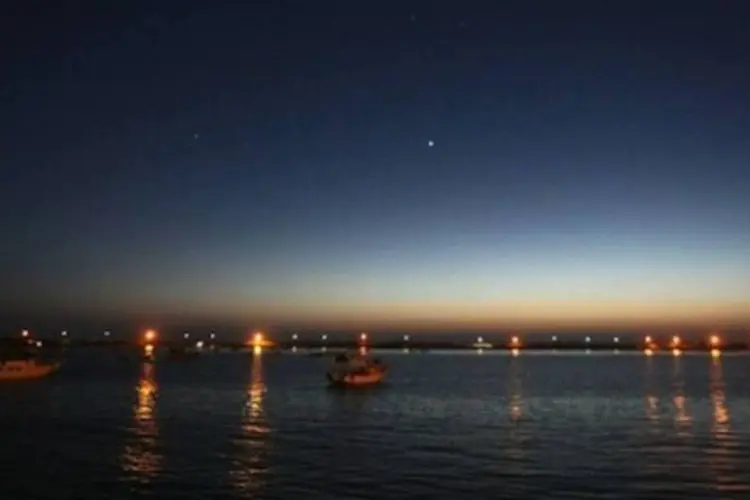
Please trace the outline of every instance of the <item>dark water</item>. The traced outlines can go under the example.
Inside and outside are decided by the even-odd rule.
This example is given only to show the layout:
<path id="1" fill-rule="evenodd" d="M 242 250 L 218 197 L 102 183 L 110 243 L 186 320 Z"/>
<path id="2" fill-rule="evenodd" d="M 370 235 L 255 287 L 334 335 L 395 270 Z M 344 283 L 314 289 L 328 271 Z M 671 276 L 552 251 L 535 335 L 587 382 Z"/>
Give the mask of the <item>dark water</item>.
<path id="1" fill-rule="evenodd" d="M 750 498 L 750 357 L 726 355 L 716 361 L 704 355 L 648 358 L 641 355 L 535 355 L 417 354 L 384 356 L 392 367 L 390 384 L 374 390 L 352 392 L 327 390 L 324 383 L 325 360 L 297 355 L 218 354 L 185 361 L 160 360 L 152 367 L 104 353 L 74 353 L 58 376 L 45 380 L 0 385 L 2 499 L 251 498 L 381 499 L 420 498 L 470 499 L 483 498 Z"/>

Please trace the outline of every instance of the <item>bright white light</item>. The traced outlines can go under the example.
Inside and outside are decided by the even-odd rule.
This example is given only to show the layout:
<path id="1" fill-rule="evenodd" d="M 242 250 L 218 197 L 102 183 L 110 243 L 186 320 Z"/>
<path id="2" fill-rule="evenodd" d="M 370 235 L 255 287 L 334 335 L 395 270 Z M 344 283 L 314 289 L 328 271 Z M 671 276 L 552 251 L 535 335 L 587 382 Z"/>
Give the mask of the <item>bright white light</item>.
<path id="1" fill-rule="evenodd" d="M 216 335 L 213 331 L 210 335 L 210 339 L 212 339 L 212 340 L 216 338 Z"/>
<path id="2" fill-rule="evenodd" d="M 112 333 L 108 330 L 104 332 L 104 336 L 107 337 L 109 337 L 111 334 Z"/>
<path id="3" fill-rule="evenodd" d="M 327 340 L 327 334 L 323 334 L 321 337 L 321 338 L 323 341 Z"/>
<path id="4" fill-rule="evenodd" d="M 614 343 L 619 343 L 619 337 L 614 337 Z"/>
<path id="5" fill-rule="evenodd" d="M 586 344 L 587 343 L 590 343 L 591 341 L 591 339 L 588 335 L 585 339 Z"/>
<path id="6" fill-rule="evenodd" d="M 186 332 L 187 333 L 184 333 L 183 337 L 186 339 L 188 339 L 190 335 L 190 334 Z"/>
<path id="7" fill-rule="evenodd" d="M 555 334 L 553 337 L 552 335 L 552 340 L 553 342 L 557 342 L 558 340 L 558 338 Z"/>
<path id="8" fill-rule="evenodd" d="M 65 330 L 64 330 L 62 331 L 61 332 L 61 336 L 66 337 L 68 334 L 69 333 Z"/>
<path id="9" fill-rule="evenodd" d="M 292 335 L 292 340 L 298 340 L 298 334 L 296 333 Z"/>
<path id="10" fill-rule="evenodd" d="M 481 336 L 477 338 L 477 342 L 479 343 L 483 343 L 484 341 L 483 336 L 482 338 Z"/>
<path id="11" fill-rule="evenodd" d="M 430 140 L 428 142 L 428 147 L 434 147 L 435 144 L 434 141 Z"/>
<path id="12" fill-rule="evenodd" d="M 204 342 L 202 341 L 197 341 L 196 344 L 196 348 L 200 349 L 203 348 Z"/>
<path id="13" fill-rule="evenodd" d="M 404 341 L 407 342 L 410 340 L 410 336 L 408 335 L 404 335 L 403 338 Z"/>

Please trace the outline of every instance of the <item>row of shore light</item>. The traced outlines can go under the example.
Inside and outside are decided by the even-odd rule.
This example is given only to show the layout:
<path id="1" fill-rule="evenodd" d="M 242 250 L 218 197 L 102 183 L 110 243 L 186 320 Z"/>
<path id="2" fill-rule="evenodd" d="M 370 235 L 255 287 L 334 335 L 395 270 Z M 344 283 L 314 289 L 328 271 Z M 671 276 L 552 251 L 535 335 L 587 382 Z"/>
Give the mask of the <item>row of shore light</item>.
<path id="1" fill-rule="evenodd" d="M 643 341 L 645 355 L 651 355 L 660 347 L 652 336 L 646 335 Z M 252 346 L 265 346 L 270 344 L 262 332 L 254 332 L 248 344 Z M 675 334 L 668 344 L 674 355 L 681 355 L 683 346 L 683 340 Z M 718 352 L 722 342 L 718 335 L 713 334 L 708 337 L 707 342 L 713 353 Z M 480 335 L 472 345 L 478 349 L 493 348 L 492 344 L 487 341 Z M 144 332 L 144 342 L 151 343 L 156 342 L 157 336 L 156 330 L 149 329 Z M 515 335 L 510 338 L 509 347 L 513 349 L 519 349 L 523 346 L 520 336 Z M 369 336 L 365 331 L 359 334 L 359 344 L 366 344 Z M 31 333 L 26 329 L 21 332 L 21 337 L 31 339 Z M 60 332 L 60 337 L 65 338 L 69 337 L 67 329 Z M 327 333 L 320 336 L 321 341 L 325 342 L 329 339 Z M 216 340 L 216 333 L 212 331 L 209 335 L 210 340 Z M 584 339 L 586 344 L 591 344 L 592 338 L 587 335 Z M 620 338 L 616 336 L 612 338 L 614 344 L 620 344 Z M 411 337 L 407 334 L 403 336 L 404 343 L 408 343 Z M 182 334 L 185 340 L 190 339 L 190 333 L 186 332 Z M 111 337 L 111 330 L 103 331 L 105 337 Z M 195 343 L 198 348 L 203 347 L 203 341 L 199 340 Z M 558 336 L 554 334 L 551 338 L 553 343 L 558 342 Z M 298 334 L 294 333 L 291 338 L 296 342 L 299 338 Z"/>

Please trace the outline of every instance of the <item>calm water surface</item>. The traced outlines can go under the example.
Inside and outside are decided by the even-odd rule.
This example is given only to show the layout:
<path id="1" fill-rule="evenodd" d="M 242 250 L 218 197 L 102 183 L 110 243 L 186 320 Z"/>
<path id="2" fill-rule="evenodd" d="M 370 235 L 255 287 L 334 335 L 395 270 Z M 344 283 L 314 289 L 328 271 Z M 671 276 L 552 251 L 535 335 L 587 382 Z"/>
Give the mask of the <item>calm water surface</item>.
<path id="1" fill-rule="evenodd" d="M 181 499 L 200 498 L 338 499 L 467 498 L 625 498 L 750 498 L 750 357 L 725 355 L 718 360 L 702 355 L 644 357 L 640 355 L 555 355 L 397 354 L 384 356 L 393 369 L 388 385 L 368 391 L 331 391 L 324 386 L 325 359 L 296 355 L 215 354 L 181 362 L 162 358 L 153 366 L 107 353 L 72 353 L 60 374 L 45 380 L 0 385 L 0 418 L 3 440 L 0 459 L 5 466 L 2 500 L 137 498 Z"/>

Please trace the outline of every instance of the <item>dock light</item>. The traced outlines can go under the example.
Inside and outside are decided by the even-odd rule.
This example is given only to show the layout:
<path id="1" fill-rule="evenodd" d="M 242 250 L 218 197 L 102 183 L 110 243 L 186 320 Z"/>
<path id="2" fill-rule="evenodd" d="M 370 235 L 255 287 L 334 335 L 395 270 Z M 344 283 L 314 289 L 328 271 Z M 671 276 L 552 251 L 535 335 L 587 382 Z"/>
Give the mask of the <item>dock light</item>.
<path id="1" fill-rule="evenodd" d="M 484 342 L 484 341 L 483 337 L 479 336 L 478 338 L 477 336 L 477 342 L 480 343 L 480 344 Z"/>
<path id="2" fill-rule="evenodd" d="M 404 342 L 409 342 L 410 338 L 410 336 L 408 335 L 404 335 L 403 338 Z"/>
<path id="3" fill-rule="evenodd" d="M 519 346 L 520 344 L 520 340 L 518 336 L 513 336 L 511 339 L 511 344 L 514 346 Z"/>
<path id="4" fill-rule="evenodd" d="M 292 336 L 292 340 L 294 340 L 294 341 L 298 340 L 298 334 L 296 333 L 295 332 Z"/>
<path id="5" fill-rule="evenodd" d="M 199 341 L 196 342 L 196 348 L 198 349 L 202 349 L 204 345 L 204 342 L 199 340 Z"/>
<path id="6" fill-rule="evenodd" d="M 321 339 L 322 341 L 326 341 L 328 337 L 327 334 L 323 334 L 322 336 L 321 334 Z"/>
<path id="7" fill-rule="evenodd" d="M 721 356 L 721 352 L 719 349 L 713 348 L 715 349 L 711 349 L 710 354 L 712 358 L 717 358 Z"/>
<path id="8" fill-rule="evenodd" d="M 149 342 L 153 342 L 156 338 L 156 332 L 152 329 L 150 329 L 145 332 L 144 337 L 145 341 L 151 343 Z"/>
<path id="9" fill-rule="evenodd" d="M 108 330 L 103 332 L 105 337 L 109 337 L 111 334 L 112 333 Z"/>
<path id="10" fill-rule="evenodd" d="M 511 353 L 513 357 L 517 357 L 519 355 L 520 351 L 518 348 L 513 348 L 511 351 Z"/>
<path id="11" fill-rule="evenodd" d="M 185 332 L 183 336 L 185 338 L 183 339 L 188 339 L 190 336 L 191 335 L 187 332 Z"/>
<path id="12" fill-rule="evenodd" d="M 676 348 L 675 347 L 672 351 L 673 356 L 677 357 L 681 356 L 682 352 L 680 349 Z"/>
<path id="13" fill-rule="evenodd" d="M 144 348 L 144 352 L 146 356 L 150 356 L 153 354 L 154 348 L 153 344 L 146 344 Z"/>
<path id="14" fill-rule="evenodd" d="M 587 344 L 591 342 L 591 337 L 587 336 L 586 338 L 585 336 L 585 341 Z"/>
<path id="15" fill-rule="evenodd" d="M 620 341 L 619 337 L 614 337 L 614 343 L 619 343 L 619 339 Z"/>
<path id="16" fill-rule="evenodd" d="M 215 332 L 211 332 L 210 335 L 210 339 L 213 340 L 217 337 L 216 336 Z"/>
<path id="17" fill-rule="evenodd" d="M 681 344 L 681 340 L 679 336 L 673 336 L 672 339 L 672 343 L 673 347 L 677 347 Z"/>
<path id="18" fill-rule="evenodd" d="M 256 332 L 253 336 L 253 344 L 257 346 L 261 345 L 263 343 L 264 339 L 263 333 L 259 332 Z"/>
<path id="19" fill-rule="evenodd" d="M 36 347 L 39 348 L 41 348 L 43 345 L 42 341 L 37 341 L 36 343 Z"/>
<path id="20" fill-rule="evenodd" d="M 63 337 L 67 337 L 68 333 L 66 330 L 62 330 L 60 334 Z"/>
<path id="21" fill-rule="evenodd" d="M 366 342 L 367 340 L 367 333 L 363 332 L 362 332 L 359 337 L 361 342 Z"/>
<path id="22" fill-rule="evenodd" d="M 645 355 L 650 357 L 651 356 L 654 354 L 653 350 L 649 348 L 646 348 L 644 351 L 644 353 Z"/>
<path id="23" fill-rule="evenodd" d="M 552 338 L 552 342 L 556 342 L 558 341 L 558 337 L 555 335 L 553 335 Z"/>
<path id="24" fill-rule="evenodd" d="M 719 346 L 721 342 L 719 336 L 714 334 L 715 335 L 711 335 L 709 341 L 711 346 L 715 348 Z"/>
<path id="25" fill-rule="evenodd" d="M 646 344 L 651 344 L 653 340 L 653 338 L 649 335 L 647 335 L 644 340 Z"/>
<path id="26" fill-rule="evenodd" d="M 21 336 L 24 338 L 30 337 L 29 336 L 29 332 L 28 330 L 24 330 L 21 332 Z"/>

